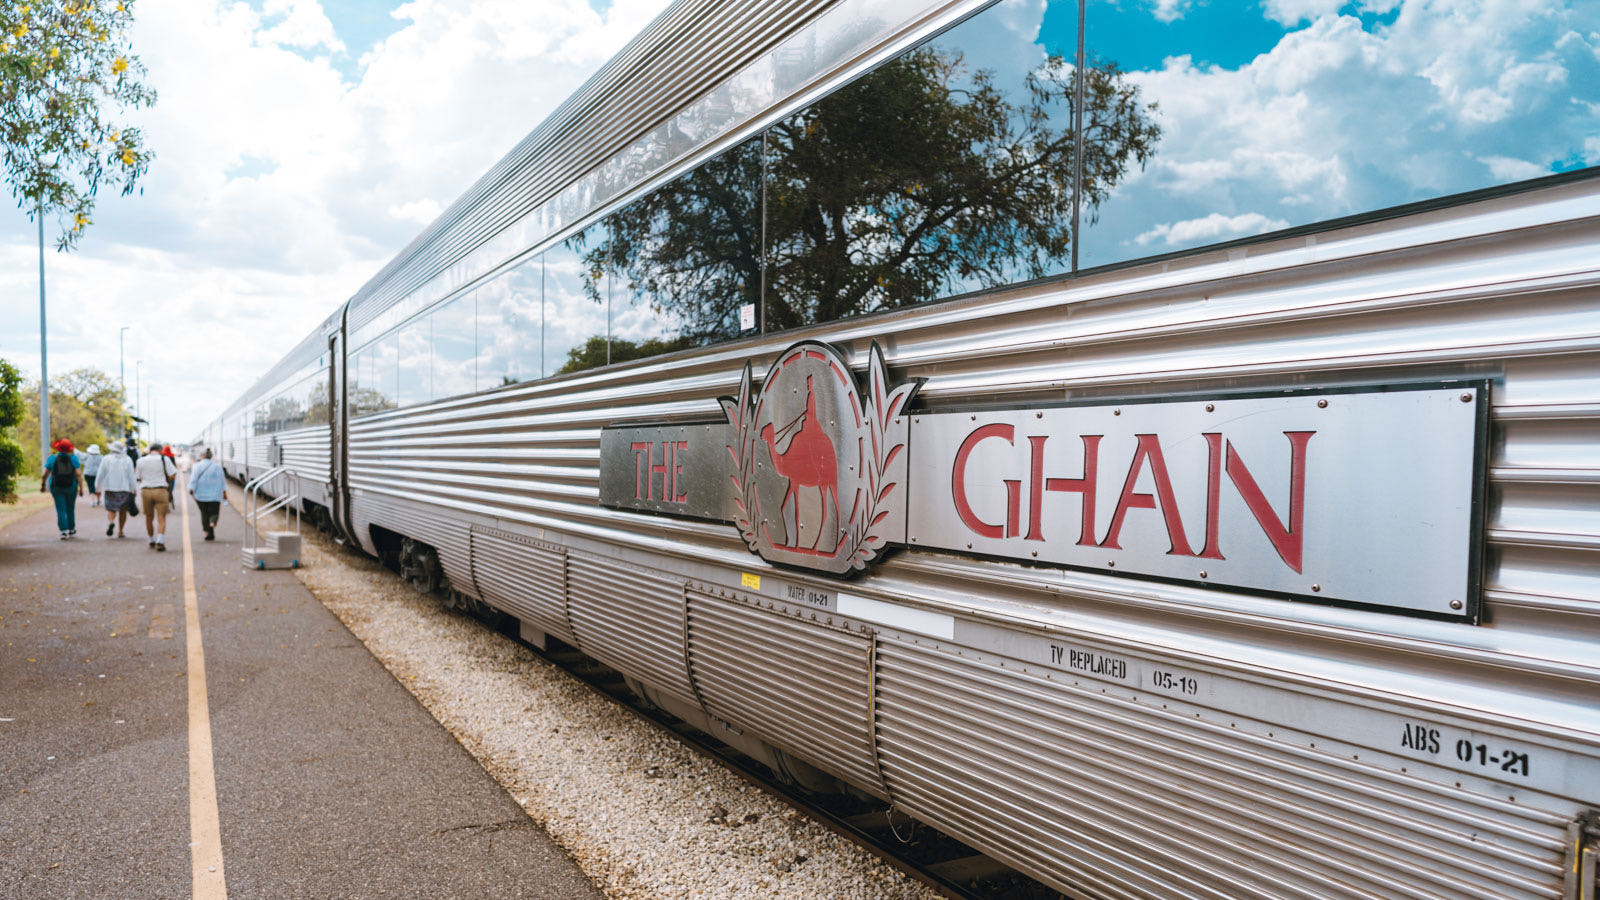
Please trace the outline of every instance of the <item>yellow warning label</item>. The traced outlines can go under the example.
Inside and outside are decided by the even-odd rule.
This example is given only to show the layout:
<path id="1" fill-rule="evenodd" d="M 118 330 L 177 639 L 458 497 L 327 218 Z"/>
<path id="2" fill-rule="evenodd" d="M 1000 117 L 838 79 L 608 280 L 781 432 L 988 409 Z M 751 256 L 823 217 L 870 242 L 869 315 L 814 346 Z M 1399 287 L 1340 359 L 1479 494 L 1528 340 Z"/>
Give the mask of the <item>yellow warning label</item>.
<path id="1" fill-rule="evenodd" d="M 742 587 L 753 590 L 760 590 L 761 584 L 761 580 L 760 576 L 749 573 L 741 573 L 741 583 Z"/>

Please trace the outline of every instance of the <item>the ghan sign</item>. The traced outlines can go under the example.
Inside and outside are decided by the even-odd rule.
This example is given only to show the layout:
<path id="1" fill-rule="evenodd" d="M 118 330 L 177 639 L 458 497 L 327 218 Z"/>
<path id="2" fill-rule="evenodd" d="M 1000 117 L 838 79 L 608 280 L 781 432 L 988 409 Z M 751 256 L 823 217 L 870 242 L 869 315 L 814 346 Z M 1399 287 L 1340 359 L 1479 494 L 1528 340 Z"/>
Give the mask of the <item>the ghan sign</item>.
<path id="1" fill-rule="evenodd" d="M 896 545 L 1044 564 L 1458 617 L 1474 617 L 1484 462 L 1486 382 L 1411 384 L 1144 401 L 953 411 L 908 410 L 919 383 L 892 384 L 876 347 L 860 385 L 840 354 L 826 345 L 806 341 L 782 353 L 757 389 L 747 367 L 739 396 L 723 399 L 724 421 L 704 425 L 609 427 L 602 437 L 601 501 L 609 506 L 733 522 L 752 550 L 773 562 L 836 574 L 857 572 Z"/>

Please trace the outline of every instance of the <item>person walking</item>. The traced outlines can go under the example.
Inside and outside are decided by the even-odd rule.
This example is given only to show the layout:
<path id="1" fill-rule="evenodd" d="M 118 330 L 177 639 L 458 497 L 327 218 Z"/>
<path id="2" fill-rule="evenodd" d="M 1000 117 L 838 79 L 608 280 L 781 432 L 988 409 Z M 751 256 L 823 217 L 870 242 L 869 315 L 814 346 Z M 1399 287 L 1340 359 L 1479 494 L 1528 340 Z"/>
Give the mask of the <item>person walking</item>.
<path id="1" fill-rule="evenodd" d="M 107 514 L 106 536 L 111 537 L 114 532 L 119 539 L 124 536 L 126 520 L 130 512 L 135 511 L 136 476 L 134 463 L 125 455 L 125 444 L 119 441 L 110 445 L 110 454 L 105 457 L 97 477 L 97 484 L 103 495 L 103 506 Z"/>
<path id="2" fill-rule="evenodd" d="M 51 445 L 54 452 L 44 462 L 44 473 L 41 485 L 41 492 L 48 490 L 54 500 L 61 540 L 66 540 L 75 536 L 75 500 L 86 492 L 82 476 L 82 463 L 69 440 L 61 439 Z"/>
<path id="3" fill-rule="evenodd" d="M 221 502 L 225 499 L 225 479 L 221 466 L 212 459 L 212 450 L 208 448 L 202 451 L 202 459 L 192 467 L 188 480 L 188 489 L 199 507 L 206 541 L 215 541 L 215 529 L 219 515 Z"/>
<path id="4" fill-rule="evenodd" d="M 144 510 L 149 546 L 153 549 L 163 552 L 167 549 L 164 542 L 166 519 L 171 507 L 171 495 L 169 487 L 169 478 L 175 476 L 175 467 L 162 454 L 160 445 L 153 444 L 146 455 L 141 457 L 136 467 L 136 474 L 139 491 L 139 499 Z"/>
<path id="5" fill-rule="evenodd" d="M 173 452 L 172 445 L 168 444 L 161 447 L 162 454 L 171 464 L 170 474 L 167 480 L 167 486 L 170 495 L 175 488 L 175 481 L 178 470 L 178 462 Z"/>
<path id="6" fill-rule="evenodd" d="M 88 492 L 91 496 L 91 508 L 98 507 L 101 502 L 101 496 L 97 486 L 97 479 L 98 471 L 102 463 L 102 455 L 98 444 L 92 444 L 88 449 L 84 462 L 83 474 L 87 487 Z"/>

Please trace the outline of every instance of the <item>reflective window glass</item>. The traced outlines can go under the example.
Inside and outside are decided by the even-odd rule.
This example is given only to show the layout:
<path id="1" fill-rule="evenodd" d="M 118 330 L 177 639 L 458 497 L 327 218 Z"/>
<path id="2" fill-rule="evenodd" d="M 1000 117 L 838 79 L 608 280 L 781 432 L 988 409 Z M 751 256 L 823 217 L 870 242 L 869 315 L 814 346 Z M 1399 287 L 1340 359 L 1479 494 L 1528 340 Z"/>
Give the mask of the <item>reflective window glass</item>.
<path id="1" fill-rule="evenodd" d="M 610 360 L 618 362 L 732 338 L 741 334 L 740 308 L 759 309 L 762 278 L 760 269 L 762 141 L 757 138 L 723 154 L 606 218 L 606 240 L 589 246 L 584 258 L 590 270 L 603 269 L 611 276 Z"/>
<path id="2" fill-rule="evenodd" d="M 433 399 L 439 399 L 472 393 L 475 389 L 476 367 L 476 348 L 475 297 L 470 294 L 457 298 L 431 313 L 433 339 L 432 374 Z"/>
<path id="3" fill-rule="evenodd" d="M 265 430 L 270 433 L 300 427 L 304 417 L 304 409 L 301 399 L 295 391 L 287 391 L 272 398 L 266 406 L 264 414 Z"/>
<path id="4" fill-rule="evenodd" d="M 609 307 L 605 266 L 596 267 L 586 259 L 592 249 L 604 243 L 604 228 L 595 224 L 543 253 L 543 374 L 548 376 L 591 368 L 608 363 Z"/>
<path id="5" fill-rule="evenodd" d="M 392 336 L 375 342 L 358 353 L 359 382 L 352 394 L 352 406 L 356 415 L 368 414 L 394 408 L 396 372 L 396 342 Z"/>
<path id="6" fill-rule="evenodd" d="M 324 370 L 304 384 L 302 392 L 306 410 L 305 425 L 329 425 L 328 388 L 328 373 Z"/>
<path id="7" fill-rule="evenodd" d="M 475 290 L 477 349 L 477 390 L 484 390 L 538 378 L 540 373 L 541 305 L 540 263 L 535 259 L 499 275 Z"/>
<path id="8" fill-rule="evenodd" d="M 1074 140 L 1071 116 L 1076 14 L 1055 17 L 1044 31 L 1044 4 L 1007 1 L 948 31 L 774 126 L 768 134 L 767 219 L 769 281 L 765 299 L 768 330 L 794 327 L 915 304 L 975 289 L 1063 271 L 1069 266 Z"/>
<path id="9" fill-rule="evenodd" d="M 413 321 L 402 327 L 393 337 L 396 353 L 397 375 L 395 400 L 396 406 L 407 406 L 428 401 L 431 397 L 432 345 L 430 318 L 424 317 Z"/>
<path id="10" fill-rule="evenodd" d="M 1081 248 L 1080 266 L 1085 267 L 1195 247 L 1600 164 L 1600 60 L 1593 35 L 1600 34 L 1600 5 L 1570 0 L 1542 5 L 1536 14 L 1527 4 L 1479 5 L 1470 13 L 1457 5 L 1400 0 L 1378 4 L 1184 4 L 1174 8 L 1091 0 L 1086 11 L 1094 99 L 1088 105 L 1087 193 L 1094 203 Z M 1160 129 L 1141 168 L 1116 161 L 1128 138 L 1118 125 L 1135 120 Z M 1105 175 L 1121 166 L 1124 177 L 1114 186 Z"/>

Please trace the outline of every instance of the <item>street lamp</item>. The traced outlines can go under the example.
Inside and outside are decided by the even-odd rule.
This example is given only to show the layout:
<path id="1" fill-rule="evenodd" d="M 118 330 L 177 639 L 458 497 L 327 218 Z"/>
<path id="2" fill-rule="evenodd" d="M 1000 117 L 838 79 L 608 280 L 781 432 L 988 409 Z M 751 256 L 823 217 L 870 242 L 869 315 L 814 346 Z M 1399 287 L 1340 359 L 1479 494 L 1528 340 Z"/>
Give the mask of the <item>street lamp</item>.
<path id="1" fill-rule="evenodd" d="M 136 360 L 136 388 L 134 397 L 135 413 L 135 419 L 142 421 L 142 417 L 141 390 L 140 386 L 141 382 L 142 360 Z M 143 436 L 144 430 L 141 424 L 139 431 Z"/>
<path id="2" fill-rule="evenodd" d="M 38 226 L 38 236 L 41 362 L 40 381 L 40 416 L 41 466 L 48 457 L 51 440 L 49 414 L 49 395 L 48 380 L 45 275 L 45 264 L 43 242 L 44 235 L 42 206 L 38 206 L 35 215 Z"/>
<path id="3" fill-rule="evenodd" d="M 125 380 L 125 334 L 130 326 L 121 326 L 119 333 L 119 385 L 122 392 L 122 402 L 124 410 L 123 416 L 124 426 L 124 438 L 128 437 L 128 431 L 126 417 L 126 410 L 127 398 Z"/>

